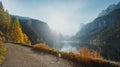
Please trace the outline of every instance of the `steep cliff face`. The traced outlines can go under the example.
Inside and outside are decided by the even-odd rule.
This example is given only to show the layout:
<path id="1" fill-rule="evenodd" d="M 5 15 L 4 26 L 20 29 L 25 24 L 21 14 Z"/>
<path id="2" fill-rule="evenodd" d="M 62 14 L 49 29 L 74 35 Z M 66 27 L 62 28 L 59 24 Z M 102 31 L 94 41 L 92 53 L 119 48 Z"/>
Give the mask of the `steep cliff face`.
<path id="1" fill-rule="evenodd" d="M 23 32 L 27 34 L 33 45 L 34 44 L 41 42 L 47 43 L 49 46 L 52 46 L 52 42 L 53 42 L 51 31 L 48 25 L 46 25 L 48 24 L 38 20 L 25 17 L 17 16 L 13 16 L 12 14 L 12 19 L 15 19 L 13 18 L 18 17 L 19 20 L 22 28 Z"/>

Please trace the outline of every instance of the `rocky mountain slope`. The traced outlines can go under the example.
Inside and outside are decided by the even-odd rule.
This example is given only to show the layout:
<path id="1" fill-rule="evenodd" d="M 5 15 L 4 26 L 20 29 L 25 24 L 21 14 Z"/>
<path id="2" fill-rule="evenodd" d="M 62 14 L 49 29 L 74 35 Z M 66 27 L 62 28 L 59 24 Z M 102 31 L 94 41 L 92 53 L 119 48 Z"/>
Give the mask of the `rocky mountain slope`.
<path id="1" fill-rule="evenodd" d="M 95 49 L 99 50 L 97 49 L 100 48 L 101 54 L 106 58 L 111 60 L 120 61 L 119 59 L 120 59 L 119 57 L 120 53 L 120 49 L 119 51 L 120 45 L 119 46 L 120 42 L 120 33 L 119 35 L 120 31 L 120 9 L 119 7 L 120 3 L 116 4 L 118 5 L 110 6 L 104 11 L 108 12 L 104 14 L 103 10 L 100 14 L 103 13 L 102 15 L 101 15 L 91 22 L 87 24 L 78 32 L 77 33 L 75 37 L 75 39 L 83 42 L 89 42 L 87 43 L 97 44 L 95 45 L 89 45 L 91 46 L 95 46 L 94 50 Z"/>

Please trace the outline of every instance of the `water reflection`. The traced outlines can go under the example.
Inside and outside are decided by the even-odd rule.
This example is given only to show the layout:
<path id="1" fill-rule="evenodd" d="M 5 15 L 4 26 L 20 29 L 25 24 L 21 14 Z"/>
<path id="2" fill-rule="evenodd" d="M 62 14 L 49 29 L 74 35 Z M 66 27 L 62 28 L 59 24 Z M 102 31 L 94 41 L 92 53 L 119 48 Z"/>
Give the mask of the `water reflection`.
<path id="1" fill-rule="evenodd" d="M 80 42 L 70 41 L 62 41 L 61 44 L 63 45 L 61 49 L 61 51 L 68 52 L 80 53 L 78 52 L 80 51 L 76 48 L 80 46 L 78 45 L 79 43 Z"/>

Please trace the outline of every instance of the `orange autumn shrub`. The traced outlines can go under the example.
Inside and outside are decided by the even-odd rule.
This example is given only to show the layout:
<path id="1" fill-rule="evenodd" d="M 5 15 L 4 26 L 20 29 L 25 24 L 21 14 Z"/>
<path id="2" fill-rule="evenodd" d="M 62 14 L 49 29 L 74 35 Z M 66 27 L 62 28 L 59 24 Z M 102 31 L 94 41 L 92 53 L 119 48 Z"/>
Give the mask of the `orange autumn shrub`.
<path id="1" fill-rule="evenodd" d="M 80 55 L 83 56 L 94 58 L 96 58 L 103 59 L 103 58 L 100 54 L 99 52 L 92 50 L 91 50 L 87 47 L 82 47 L 80 50 Z"/>
<path id="2" fill-rule="evenodd" d="M 40 49 L 49 50 L 50 49 L 47 45 L 43 43 L 38 43 L 40 44 L 36 44 L 32 47 Z"/>

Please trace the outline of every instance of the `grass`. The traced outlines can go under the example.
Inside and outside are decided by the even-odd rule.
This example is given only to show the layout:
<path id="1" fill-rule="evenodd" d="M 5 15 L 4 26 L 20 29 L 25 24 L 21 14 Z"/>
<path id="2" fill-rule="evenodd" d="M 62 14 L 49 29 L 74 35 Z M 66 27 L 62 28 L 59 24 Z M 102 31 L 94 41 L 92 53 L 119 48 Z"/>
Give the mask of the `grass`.
<path id="1" fill-rule="evenodd" d="M 76 62 L 84 67 L 120 67 L 119 65 L 115 64 L 105 61 L 105 59 L 104 59 L 99 55 L 100 54 L 93 51 L 91 52 L 93 53 L 97 53 L 92 55 L 94 56 L 90 56 L 88 55 L 92 53 L 87 54 L 87 55 L 86 57 L 84 53 L 82 54 L 84 55 L 80 54 L 75 54 L 71 52 L 64 52 L 57 50 L 54 49 L 49 47 L 45 44 L 39 43 L 41 44 L 37 44 L 33 46 L 33 48 L 38 50 L 52 54 L 56 56 L 58 56 L 58 54 L 61 54 L 61 58 L 67 59 L 71 61 Z M 86 53 L 88 52 L 85 51 L 85 52 Z M 86 48 L 84 49 L 85 50 L 86 50 Z"/>
<path id="2" fill-rule="evenodd" d="M 6 50 L 6 46 L 4 44 L 0 43 L 0 64 L 2 64 L 2 63 L 5 58 Z"/>

